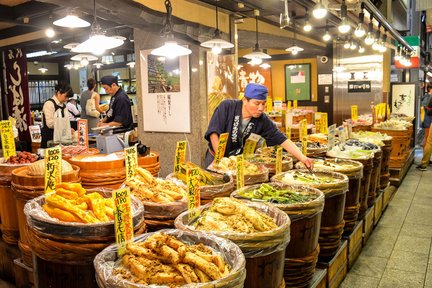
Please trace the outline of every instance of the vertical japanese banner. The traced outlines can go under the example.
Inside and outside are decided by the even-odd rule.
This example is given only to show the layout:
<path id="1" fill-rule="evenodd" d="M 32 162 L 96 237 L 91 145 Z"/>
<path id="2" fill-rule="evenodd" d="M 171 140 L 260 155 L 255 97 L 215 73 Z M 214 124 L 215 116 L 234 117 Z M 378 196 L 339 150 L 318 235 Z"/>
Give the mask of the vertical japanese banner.
<path id="1" fill-rule="evenodd" d="M 357 122 L 358 120 L 358 106 L 356 105 L 352 105 L 351 108 L 351 118 L 353 122 Z"/>
<path id="2" fill-rule="evenodd" d="M 134 177 L 135 171 L 138 165 L 138 161 L 137 144 L 133 145 L 135 146 L 129 147 L 124 149 L 125 156 L 126 172 L 126 180 L 130 180 Z"/>
<path id="3" fill-rule="evenodd" d="M 178 173 L 180 170 L 180 165 L 184 163 L 185 163 L 186 151 L 187 145 L 187 141 L 180 141 L 178 142 L 177 143 L 175 157 L 174 169 L 174 173 Z"/>
<path id="4" fill-rule="evenodd" d="M 118 251 L 119 256 L 123 255 L 126 250 L 126 242 L 133 240 L 134 235 L 133 226 L 133 221 L 131 207 L 130 192 L 130 188 L 125 188 L 118 190 L 114 191 L 112 195 L 114 201 L 115 207 L 115 212 L 114 214 L 115 218 L 114 222 L 115 226 L 115 234 Z"/>
<path id="5" fill-rule="evenodd" d="M 22 49 L 16 48 L 6 50 L 5 61 L 6 89 L 9 115 L 16 120 L 16 127 L 19 133 L 19 139 L 27 143 L 31 143 L 31 139 L 29 129 L 30 124 L 31 126 L 31 118 L 28 83 L 27 62 L 26 56 Z"/>
<path id="6" fill-rule="evenodd" d="M 3 120 L 5 121 L 0 121 L 0 129 L 2 145 L 3 153 L 3 157 L 5 161 L 9 159 L 11 156 L 15 156 L 16 155 L 16 151 L 14 139 L 13 134 L 12 124 L 11 120 Z"/>
<path id="7" fill-rule="evenodd" d="M 61 146 L 57 146 L 55 147 L 49 148 L 45 150 L 45 162 L 46 166 L 45 173 L 45 194 L 50 193 L 55 191 L 56 184 L 61 183 L 61 178 L 62 170 L 61 172 L 62 164 Z"/>
<path id="8" fill-rule="evenodd" d="M 219 164 L 219 163 L 224 156 L 226 148 L 228 137 L 229 133 L 222 133 L 221 135 L 220 133 L 219 139 L 218 146 L 214 159 L 215 164 Z"/>
<path id="9" fill-rule="evenodd" d="M 276 151 L 276 165 L 275 169 L 276 174 L 278 174 L 282 173 L 282 152 L 283 148 L 282 147 L 278 147 Z"/>
<path id="10" fill-rule="evenodd" d="M 89 147 L 88 138 L 88 120 L 86 119 L 79 119 L 77 123 L 78 131 L 78 146 L 82 146 L 87 148 L 86 149 L 87 151 Z"/>
<path id="11" fill-rule="evenodd" d="M 244 186 L 244 159 L 243 154 L 241 154 L 236 156 L 236 181 L 237 189 L 243 188 Z"/>
<path id="12" fill-rule="evenodd" d="M 199 169 L 197 168 L 190 168 L 192 169 L 187 169 L 187 176 L 188 198 L 188 209 L 190 212 L 189 216 L 191 220 L 192 219 L 198 216 L 199 211 L 194 208 L 198 208 L 200 205 L 200 176 Z"/>

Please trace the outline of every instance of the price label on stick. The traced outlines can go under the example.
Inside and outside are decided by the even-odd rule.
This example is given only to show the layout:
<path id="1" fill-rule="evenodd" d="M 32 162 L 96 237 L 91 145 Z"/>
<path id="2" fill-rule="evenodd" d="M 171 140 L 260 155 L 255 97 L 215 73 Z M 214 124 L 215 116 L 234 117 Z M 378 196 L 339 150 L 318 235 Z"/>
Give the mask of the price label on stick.
<path id="1" fill-rule="evenodd" d="M 262 137 L 254 133 L 251 133 L 251 134 L 245 142 L 243 149 L 243 154 L 245 159 L 247 159 L 251 157 L 255 152 L 256 147 L 259 140 Z"/>
<path id="2" fill-rule="evenodd" d="M 4 121 L 0 121 L 0 128 L 2 145 L 3 153 L 3 157 L 5 161 L 9 159 L 12 156 L 16 156 L 16 151 L 14 138 L 12 125 L 12 121 L 10 120 L 2 120 Z"/>
<path id="3" fill-rule="evenodd" d="M 291 140 L 291 126 L 287 126 L 286 129 L 286 137 Z"/>
<path id="4" fill-rule="evenodd" d="M 276 151 L 276 165 L 275 169 L 276 174 L 278 174 L 282 173 L 282 152 L 283 148 L 282 147 L 278 147 Z"/>
<path id="5" fill-rule="evenodd" d="M 133 145 L 135 146 L 129 147 L 124 149 L 125 156 L 126 172 L 126 179 L 130 181 L 133 177 L 135 173 L 136 168 L 138 165 L 138 159 L 137 144 Z"/>
<path id="6" fill-rule="evenodd" d="M 302 139 L 306 137 L 307 139 L 307 123 L 306 119 L 304 119 L 300 121 L 299 126 L 299 137 L 302 142 Z"/>
<path id="7" fill-rule="evenodd" d="M 351 118 L 353 122 L 357 122 L 358 120 L 358 106 L 356 105 L 352 105 L 351 108 Z"/>
<path id="8" fill-rule="evenodd" d="M 293 100 L 293 108 L 296 109 L 298 108 L 298 100 Z"/>
<path id="9" fill-rule="evenodd" d="M 345 145 L 346 140 L 344 128 L 343 126 L 342 126 L 338 128 L 338 135 L 339 141 L 341 146 Z"/>
<path id="10" fill-rule="evenodd" d="M 243 188 L 244 186 L 244 158 L 242 154 L 236 156 L 236 179 L 237 189 Z"/>
<path id="11" fill-rule="evenodd" d="M 175 156 L 174 171 L 174 173 L 178 173 L 180 170 L 180 165 L 184 163 L 185 163 L 186 154 L 187 142 L 188 141 L 178 141 L 177 144 Z"/>
<path id="12" fill-rule="evenodd" d="M 187 177 L 188 199 L 188 210 L 190 210 L 189 216 L 191 220 L 192 219 L 198 216 L 199 212 L 197 208 L 200 206 L 200 176 L 199 169 L 197 168 L 190 168 L 192 169 L 187 169 Z"/>
<path id="13" fill-rule="evenodd" d="M 330 150 L 334 147 L 335 143 L 336 128 L 336 124 L 334 124 L 329 127 L 328 128 L 328 150 Z"/>
<path id="14" fill-rule="evenodd" d="M 352 124 L 350 123 L 348 123 L 348 138 L 351 139 L 352 137 Z"/>
<path id="15" fill-rule="evenodd" d="M 118 248 L 118 252 L 119 256 L 123 255 L 126 250 L 126 243 L 133 240 L 134 236 L 133 225 L 133 219 L 131 207 L 130 192 L 130 188 L 125 188 L 118 190 L 114 191 L 112 195 L 114 202 L 115 206 L 114 219 L 115 229 L 116 243 Z"/>
<path id="16" fill-rule="evenodd" d="M 61 183 L 62 167 L 62 158 L 61 149 L 60 145 L 55 147 L 49 148 L 45 150 L 45 175 L 44 188 L 45 194 L 50 193 L 55 191 L 56 184 Z"/>
<path id="17" fill-rule="evenodd" d="M 288 111 L 292 109 L 292 102 L 291 101 L 287 101 L 287 109 Z"/>
<path id="18" fill-rule="evenodd" d="M 319 112 L 315 112 L 314 116 L 315 120 L 315 129 L 316 133 L 321 133 L 321 113 Z"/>
<path id="19" fill-rule="evenodd" d="M 324 134 L 328 134 L 328 117 L 327 113 L 323 112 L 325 113 L 321 113 L 321 130 L 320 132 Z"/>
<path id="20" fill-rule="evenodd" d="M 222 133 L 221 135 L 220 133 L 219 139 L 217 151 L 216 151 L 214 160 L 216 164 L 220 164 L 219 163 L 224 156 L 226 148 L 228 137 L 229 134 L 227 133 Z"/>
<path id="21" fill-rule="evenodd" d="M 88 140 L 88 120 L 86 119 L 80 119 L 77 121 L 78 133 L 78 140 L 77 145 L 82 147 L 86 147 L 86 149 L 87 151 L 89 147 Z"/>

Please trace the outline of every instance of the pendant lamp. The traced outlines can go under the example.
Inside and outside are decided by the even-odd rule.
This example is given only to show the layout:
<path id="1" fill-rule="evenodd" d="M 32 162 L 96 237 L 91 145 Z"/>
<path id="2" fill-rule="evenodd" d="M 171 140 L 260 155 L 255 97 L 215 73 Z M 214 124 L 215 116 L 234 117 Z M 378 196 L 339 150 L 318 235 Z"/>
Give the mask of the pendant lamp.
<path id="1" fill-rule="evenodd" d="M 243 56 L 244 58 L 252 60 L 253 63 L 256 64 L 261 64 L 264 58 L 265 59 L 269 59 L 272 57 L 271 56 L 265 53 L 264 54 L 260 48 L 258 38 L 258 19 L 259 11 L 257 10 L 255 10 L 256 30 L 256 42 L 254 50 L 250 53 L 247 54 Z"/>
<path id="2" fill-rule="evenodd" d="M 68 12 L 68 15 L 64 17 L 53 22 L 53 25 L 69 28 L 79 28 L 86 27 L 90 26 L 90 23 L 78 17 L 74 11 L 70 11 L 72 12 Z"/>
<path id="3" fill-rule="evenodd" d="M 290 52 L 291 52 L 292 55 L 296 55 L 300 52 L 305 50 L 304 49 L 296 44 L 296 38 L 295 27 L 295 23 L 293 20 L 293 34 L 294 32 L 293 42 L 292 46 L 284 50 Z"/>
<path id="4" fill-rule="evenodd" d="M 192 51 L 185 47 L 178 45 L 176 41 L 174 41 L 174 36 L 172 32 L 172 24 L 171 20 L 172 10 L 172 6 L 170 0 L 165 0 L 164 5 L 165 3 L 166 11 L 167 11 L 165 20 L 164 21 L 164 26 L 161 31 L 162 36 L 168 38 L 164 45 L 151 51 L 152 55 L 170 58 L 174 58 L 180 56 L 188 55 L 192 53 Z"/>
<path id="5" fill-rule="evenodd" d="M 234 47 L 234 44 L 231 43 L 221 38 L 221 33 L 219 29 L 218 28 L 218 8 L 216 5 L 216 30 L 214 31 L 214 35 L 212 39 L 201 43 L 200 45 L 203 47 L 207 48 L 211 48 L 213 54 L 219 54 L 222 50 L 223 49 L 229 49 Z"/>

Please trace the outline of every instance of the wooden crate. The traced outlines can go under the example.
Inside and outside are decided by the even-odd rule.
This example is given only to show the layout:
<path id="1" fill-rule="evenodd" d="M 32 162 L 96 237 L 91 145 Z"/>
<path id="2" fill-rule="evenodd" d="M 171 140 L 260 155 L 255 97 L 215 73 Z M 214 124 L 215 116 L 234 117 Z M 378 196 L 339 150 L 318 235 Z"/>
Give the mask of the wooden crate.
<path id="1" fill-rule="evenodd" d="M 414 149 L 411 149 L 409 155 L 406 160 L 403 164 L 401 168 L 391 168 L 391 166 L 389 170 L 390 176 L 390 181 L 391 185 L 397 186 L 398 188 L 403 179 L 406 175 L 414 160 Z"/>
<path id="2" fill-rule="evenodd" d="M 309 288 L 326 288 L 326 282 L 327 270 L 325 269 L 316 268 L 310 285 Z"/>
<path id="3" fill-rule="evenodd" d="M 33 269 L 24 264 L 23 260 L 20 258 L 14 260 L 15 281 L 16 285 L 17 288 L 33 288 L 34 286 L 34 278 Z"/>
<path id="4" fill-rule="evenodd" d="M 338 250 L 335 256 L 328 262 L 319 262 L 316 267 L 327 269 L 327 275 L 326 279 L 327 287 L 331 288 L 338 287 L 345 277 L 347 273 L 347 240 L 342 240 Z"/>
<path id="5" fill-rule="evenodd" d="M 382 215 L 383 208 L 383 193 L 379 193 L 379 194 L 375 200 L 374 209 L 374 226 L 376 226 Z"/>
<path id="6" fill-rule="evenodd" d="M 384 211 L 388 205 L 396 190 L 396 187 L 391 185 L 388 185 L 383 191 L 383 205 L 382 210 Z"/>
<path id="7" fill-rule="evenodd" d="M 352 267 L 360 254 L 361 250 L 362 250 L 363 228 L 363 220 L 357 222 L 351 234 L 348 236 L 342 238 L 348 241 L 347 255 L 348 261 L 348 271 Z"/>
<path id="8" fill-rule="evenodd" d="M 372 232 L 374 225 L 373 227 L 374 219 L 374 205 L 371 207 L 366 211 L 363 223 L 363 247 L 364 247 L 366 243 Z"/>

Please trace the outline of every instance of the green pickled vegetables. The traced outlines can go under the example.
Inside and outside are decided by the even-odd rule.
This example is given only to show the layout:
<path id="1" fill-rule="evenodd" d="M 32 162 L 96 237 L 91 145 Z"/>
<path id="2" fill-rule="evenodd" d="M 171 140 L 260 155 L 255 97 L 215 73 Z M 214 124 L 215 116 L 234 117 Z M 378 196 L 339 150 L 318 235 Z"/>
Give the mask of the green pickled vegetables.
<path id="1" fill-rule="evenodd" d="M 279 204 L 287 204 L 302 203 L 309 202 L 315 199 L 317 195 L 313 193 L 309 193 L 294 191 L 289 189 L 283 188 L 274 187 L 268 184 L 264 183 L 257 189 L 241 191 L 238 195 L 245 198 Z"/>

